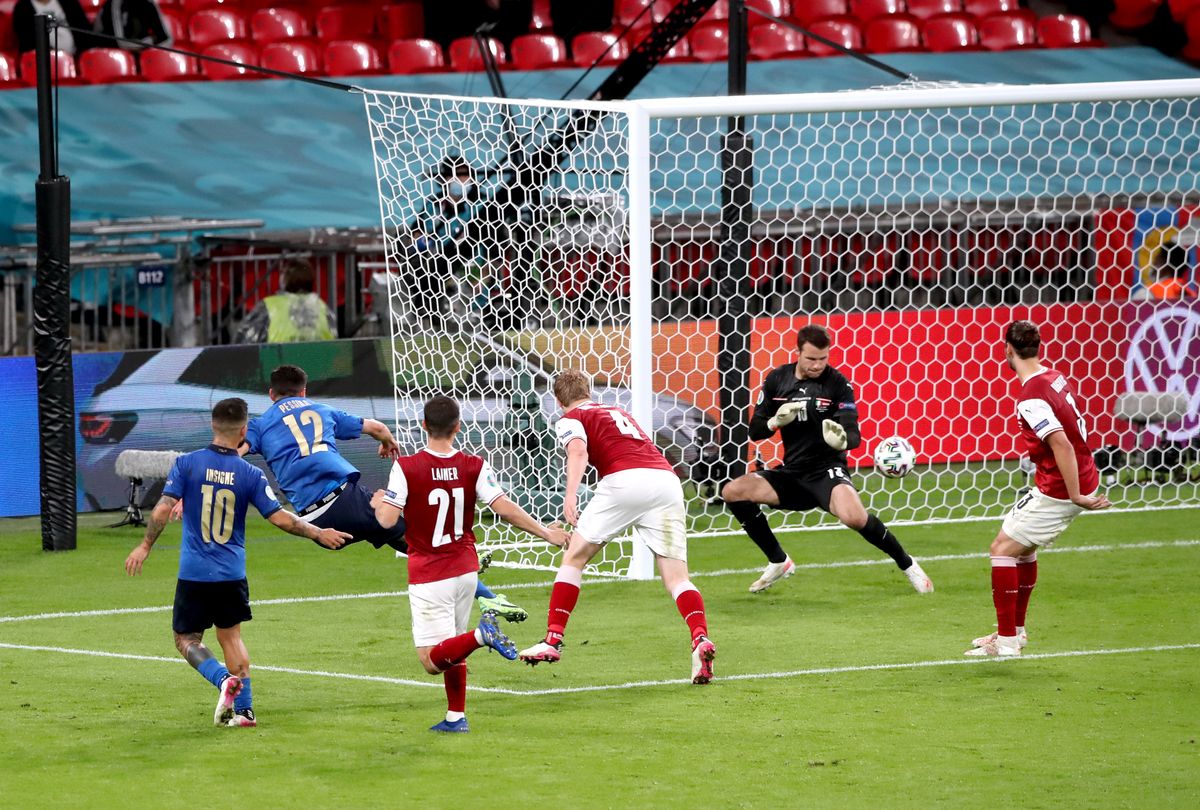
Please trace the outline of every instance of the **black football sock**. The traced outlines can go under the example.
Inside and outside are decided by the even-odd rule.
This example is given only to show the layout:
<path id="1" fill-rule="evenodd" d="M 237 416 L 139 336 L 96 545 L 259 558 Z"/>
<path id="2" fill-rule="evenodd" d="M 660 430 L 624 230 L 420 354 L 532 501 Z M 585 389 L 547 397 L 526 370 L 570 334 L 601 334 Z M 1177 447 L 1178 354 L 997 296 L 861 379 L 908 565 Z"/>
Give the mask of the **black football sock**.
<path id="1" fill-rule="evenodd" d="M 913 560 L 905 551 L 896 537 L 879 518 L 874 515 L 869 515 L 867 523 L 859 532 L 867 541 L 885 553 L 893 559 L 901 570 L 906 570 L 913 564 Z"/>
<path id="2" fill-rule="evenodd" d="M 730 511 L 742 526 L 750 538 L 762 551 L 771 563 L 782 563 L 788 558 L 769 525 L 765 515 L 761 510 L 758 504 L 750 501 L 726 502 Z"/>

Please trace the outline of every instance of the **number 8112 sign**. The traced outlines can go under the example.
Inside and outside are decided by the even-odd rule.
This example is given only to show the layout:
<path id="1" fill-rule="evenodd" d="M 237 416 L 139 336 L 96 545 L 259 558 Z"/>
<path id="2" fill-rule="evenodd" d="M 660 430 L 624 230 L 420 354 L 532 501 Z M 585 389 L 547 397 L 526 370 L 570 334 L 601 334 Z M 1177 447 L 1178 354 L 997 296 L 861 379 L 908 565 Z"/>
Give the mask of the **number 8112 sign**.
<path id="1" fill-rule="evenodd" d="M 138 287 L 160 287 L 164 286 L 166 280 L 167 272 L 166 268 L 162 267 L 147 267 L 136 270 L 136 279 Z"/>

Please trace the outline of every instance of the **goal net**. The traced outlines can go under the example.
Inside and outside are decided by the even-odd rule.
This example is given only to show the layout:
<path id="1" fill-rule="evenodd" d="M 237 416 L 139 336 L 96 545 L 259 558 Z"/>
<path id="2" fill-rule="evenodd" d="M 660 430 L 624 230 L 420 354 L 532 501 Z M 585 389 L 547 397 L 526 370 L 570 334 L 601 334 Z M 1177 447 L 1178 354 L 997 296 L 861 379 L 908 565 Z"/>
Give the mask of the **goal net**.
<path id="1" fill-rule="evenodd" d="M 378 93 L 366 94 L 387 240 L 398 424 L 416 446 L 419 401 L 432 392 L 454 392 L 464 403 L 465 446 L 489 456 L 518 498 L 544 520 L 558 516 L 562 459 L 552 440 L 553 399 L 546 386 L 555 369 L 575 366 L 595 375 L 601 396 L 626 406 L 648 427 L 684 479 L 693 536 L 740 531 L 721 504 L 709 502 L 723 480 L 782 460 L 777 442 L 749 443 L 744 427 L 751 400 L 769 369 L 794 359 L 796 328 L 810 320 L 828 325 L 836 338 L 832 360 L 855 384 L 864 440 L 850 460 L 868 508 L 894 523 L 999 517 L 1031 480 L 1023 466 L 1014 421 L 1015 382 L 1003 362 L 1002 329 L 1018 317 L 1040 323 L 1047 363 L 1069 375 L 1101 460 L 1107 491 L 1120 508 L 1159 508 L 1195 503 L 1200 494 L 1196 450 L 1200 427 L 1200 310 L 1191 298 L 1159 302 L 1171 279 L 1195 289 L 1200 197 L 1200 82 L 1174 81 L 1045 87 L 922 87 L 794 96 L 662 100 L 591 106 L 453 99 Z M 907 437 L 919 452 L 918 470 L 902 480 L 885 479 L 871 468 L 870 450 L 891 434 Z M 491 527 L 484 540 L 508 563 L 548 567 L 556 560 L 547 550 Z M 631 558 L 629 544 L 614 544 L 600 570 L 624 576 Z M 777 527 L 824 526 L 820 513 L 780 513 L 770 517 Z M 441 204 L 459 179 L 474 184 L 465 204 Z"/>

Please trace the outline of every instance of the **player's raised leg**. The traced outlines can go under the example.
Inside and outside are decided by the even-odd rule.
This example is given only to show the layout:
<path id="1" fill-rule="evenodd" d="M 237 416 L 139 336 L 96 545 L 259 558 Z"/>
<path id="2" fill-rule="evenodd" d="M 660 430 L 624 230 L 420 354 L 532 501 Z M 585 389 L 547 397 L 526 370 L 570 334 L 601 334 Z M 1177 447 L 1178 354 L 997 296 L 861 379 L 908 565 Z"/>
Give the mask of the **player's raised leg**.
<path id="1" fill-rule="evenodd" d="M 233 696 L 232 705 L 224 724 L 231 727 L 253 727 L 257 725 L 252 703 L 252 692 L 249 655 L 240 632 L 240 624 L 227 628 L 217 628 L 216 632 L 218 641 L 222 648 L 226 664 L 241 684 Z"/>
<path id="2" fill-rule="evenodd" d="M 563 639 L 568 622 L 580 595 L 583 569 L 598 552 L 602 546 L 583 537 L 577 532 L 573 532 L 552 588 L 547 615 L 547 633 L 542 641 L 520 652 L 520 659 L 532 665 L 544 662 L 551 663 L 560 660 Z"/>
<path id="3" fill-rule="evenodd" d="M 976 639 L 972 648 L 964 654 L 971 656 L 1010 657 L 1020 655 L 1021 645 L 1016 628 L 1017 605 L 1020 591 L 1019 586 L 1018 558 L 1026 553 L 1025 547 L 1001 531 L 991 545 L 990 552 L 992 591 L 993 601 L 997 619 L 997 630 L 995 634 Z"/>
<path id="4" fill-rule="evenodd" d="M 704 602 L 700 592 L 690 581 L 686 561 L 662 556 L 656 554 L 659 570 L 664 584 L 674 601 L 690 632 L 692 653 L 692 667 L 691 676 L 693 684 L 707 684 L 713 679 L 713 665 L 716 655 L 715 645 L 708 637 L 707 619 Z"/>
<path id="5" fill-rule="evenodd" d="M 241 686 L 241 680 L 231 673 L 227 667 L 219 661 L 202 641 L 203 632 L 182 632 L 174 631 L 175 647 L 187 662 L 218 689 L 219 694 L 214 716 L 214 725 L 225 725 L 233 713 L 234 701 Z"/>
<path id="6" fill-rule="evenodd" d="M 764 591 L 780 580 L 792 576 L 795 571 L 795 566 L 781 546 L 759 505 L 778 506 L 778 497 L 773 487 L 762 477 L 754 474 L 747 474 L 727 483 L 722 490 L 721 495 L 731 513 L 770 562 L 763 573 L 748 589 L 754 593 Z"/>
<path id="7" fill-rule="evenodd" d="M 890 529 L 876 516 L 867 512 L 855 488 L 849 482 L 833 487 L 831 492 L 828 511 L 847 527 L 856 531 L 871 544 L 889 556 L 906 576 L 915 590 L 922 595 L 934 592 L 933 583 L 920 566 L 905 550 Z"/>

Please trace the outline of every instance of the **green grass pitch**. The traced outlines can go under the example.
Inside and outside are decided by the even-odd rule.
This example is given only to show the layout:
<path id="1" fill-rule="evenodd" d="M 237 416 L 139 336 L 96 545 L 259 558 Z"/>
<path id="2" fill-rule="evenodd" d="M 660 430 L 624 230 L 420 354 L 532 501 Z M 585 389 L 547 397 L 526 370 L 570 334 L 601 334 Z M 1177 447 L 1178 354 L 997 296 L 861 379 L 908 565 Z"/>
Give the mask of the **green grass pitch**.
<path id="1" fill-rule="evenodd" d="M 690 675 L 686 628 L 658 582 L 587 582 L 569 629 L 562 663 L 531 668 L 480 650 L 469 660 L 473 687 L 467 701 L 472 734 L 441 736 L 426 731 L 445 711 L 440 679 L 424 675 L 412 651 L 403 562 L 363 544 L 333 554 L 252 521 L 247 553 L 255 619 L 243 628 L 253 663 L 257 730 L 212 728 L 213 690 L 172 648 L 169 611 L 178 559 L 178 524 L 168 528 L 139 579 L 126 578 L 121 563 L 141 531 L 100 528 L 112 516 L 82 516 L 78 551 L 44 555 L 35 519 L 0 523 L 0 805 L 15 808 L 181 807 L 198 802 L 260 807 L 549 806 L 584 807 L 914 807 L 1018 804 L 1023 807 L 1196 807 L 1200 787 L 1200 509 L 1084 516 L 1041 561 L 1026 653 L 1051 655 L 1017 661 L 960 663 L 969 640 L 994 625 L 985 552 L 998 521 L 905 527 L 897 533 L 935 581 L 937 593 L 919 597 L 891 564 L 817 565 L 879 560 L 876 551 L 847 530 L 792 533 L 783 542 L 802 570 L 762 596 L 746 592 L 762 556 L 744 537 L 694 540 L 690 563 L 708 606 L 719 679 L 705 688 L 675 682 Z M 540 638 L 551 576 L 541 571 L 490 571 L 486 580 L 532 612 L 527 624 L 506 626 L 521 647 Z M 12 618 L 115 609 L 113 614 Z M 141 658 L 99 657 L 69 650 L 122 654 Z M 286 602 L 272 599 L 367 596 Z"/>

